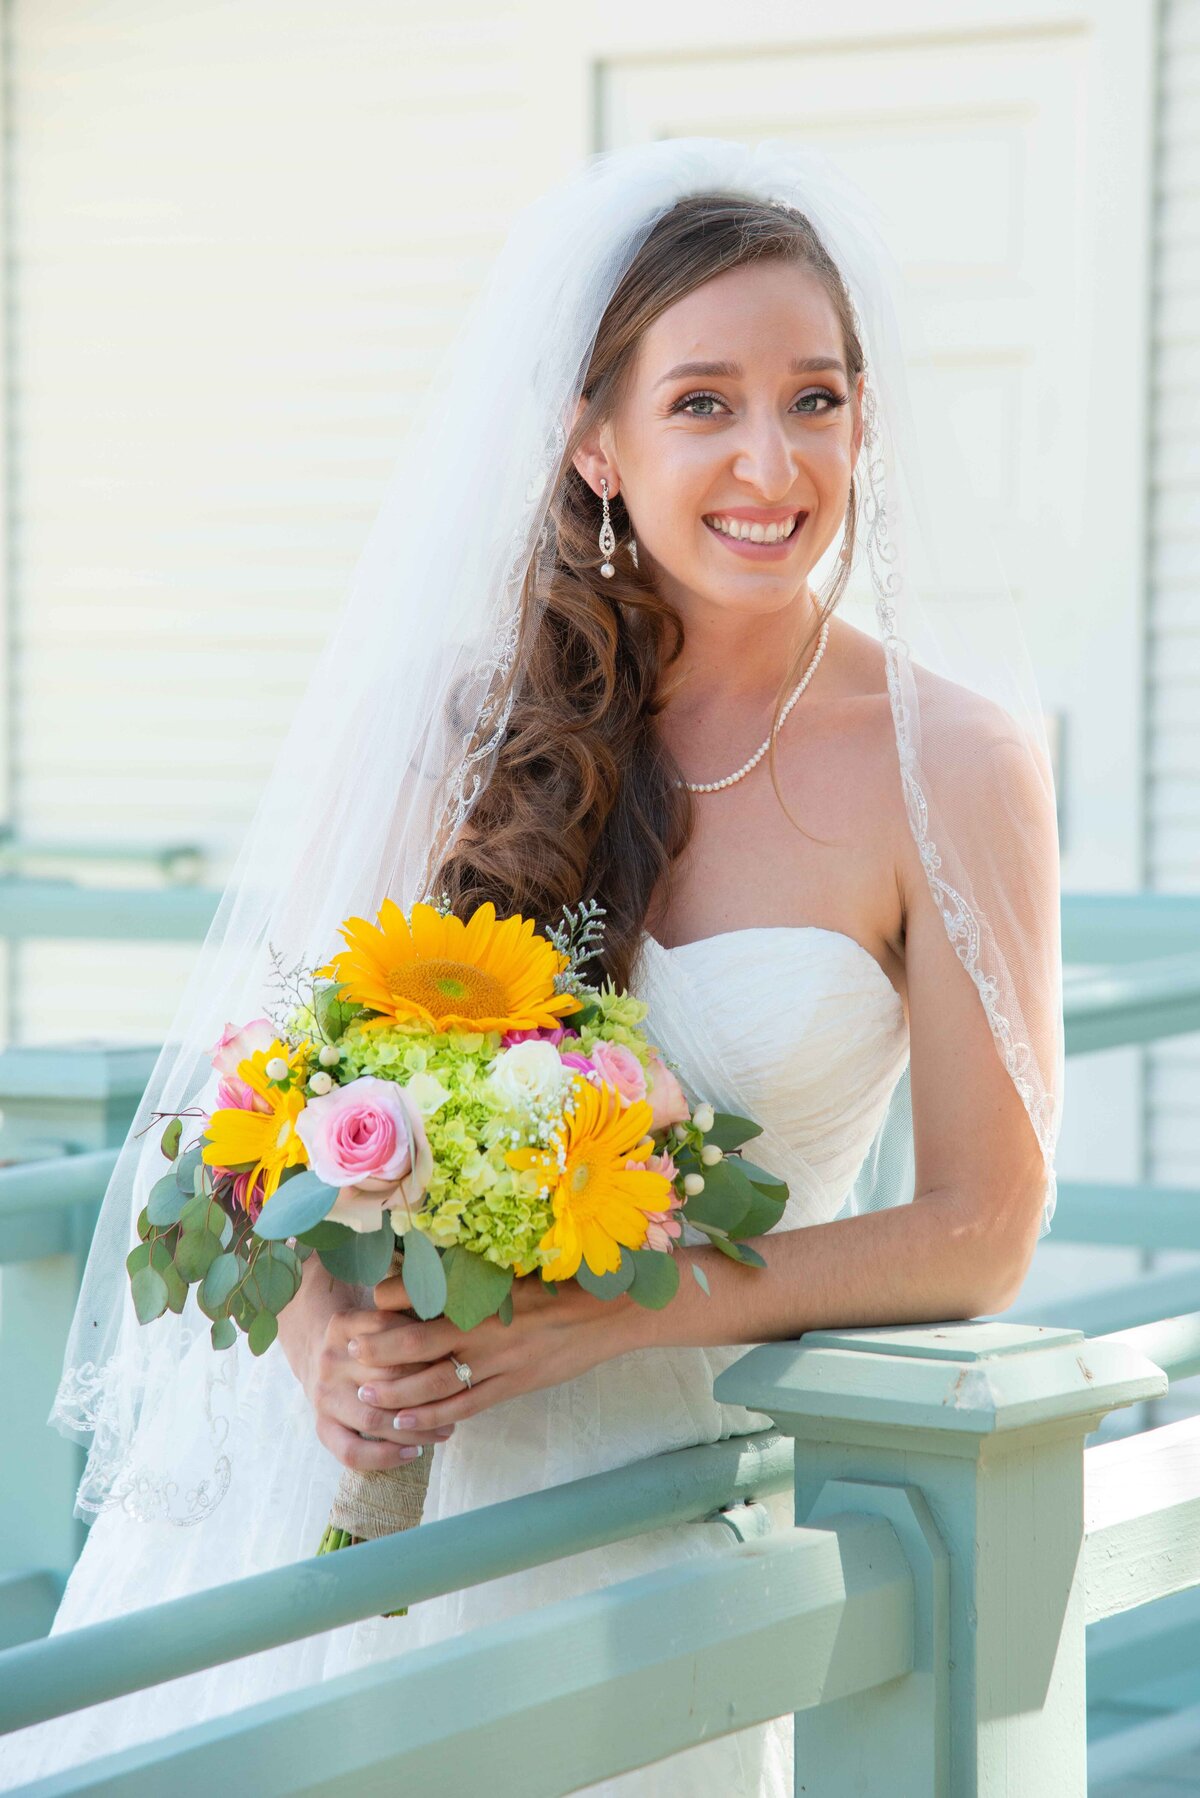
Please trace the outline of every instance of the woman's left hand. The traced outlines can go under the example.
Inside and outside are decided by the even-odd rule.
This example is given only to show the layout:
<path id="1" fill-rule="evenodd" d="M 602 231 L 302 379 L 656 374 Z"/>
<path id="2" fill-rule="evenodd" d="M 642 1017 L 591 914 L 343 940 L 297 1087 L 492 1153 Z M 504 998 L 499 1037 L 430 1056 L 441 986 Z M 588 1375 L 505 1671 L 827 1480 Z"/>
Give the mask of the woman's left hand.
<path id="1" fill-rule="evenodd" d="M 363 1429 L 386 1430 L 395 1439 L 453 1424 L 522 1393 L 565 1382 L 604 1361 L 638 1346 L 630 1326 L 638 1309 L 627 1296 L 599 1301 L 572 1282 L 551 1291 L 534 1275 L 515 1279 L 511 1289 L 513 1318 L 507 1326 L 493 1316 L 465 1333 L 443 1317 L 427 1321 L 411 1316 L 401 1320 L 389 1315 L 411 1306 L 401 1276 L 388 1277 L 374 1288 L 375 1311 L 361 1313 L 354 1320 L 352 1352 L 372 1371 L 359 1393 L 364 1405 L 371 1408 Z M 471 1369 L 471 1387 L 459 1379 L 451 1355 Z M 382 1369 L 398 1377 L 379 1377 Z"/>

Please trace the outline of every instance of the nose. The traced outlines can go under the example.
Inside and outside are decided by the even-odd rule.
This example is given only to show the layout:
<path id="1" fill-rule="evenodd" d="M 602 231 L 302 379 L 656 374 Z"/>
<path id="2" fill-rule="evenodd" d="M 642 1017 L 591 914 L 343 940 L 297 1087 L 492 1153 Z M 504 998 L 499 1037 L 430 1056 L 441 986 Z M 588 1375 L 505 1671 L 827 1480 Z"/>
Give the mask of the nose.
<path id="1" fill-rule="evenodd" d="M 799 452 L 785 425 L 772 410 L 747 417 L 739 436 L 731 473 L 746 489 L 754 491 L 764 506 L 784 501 L 794 488 Z"/>

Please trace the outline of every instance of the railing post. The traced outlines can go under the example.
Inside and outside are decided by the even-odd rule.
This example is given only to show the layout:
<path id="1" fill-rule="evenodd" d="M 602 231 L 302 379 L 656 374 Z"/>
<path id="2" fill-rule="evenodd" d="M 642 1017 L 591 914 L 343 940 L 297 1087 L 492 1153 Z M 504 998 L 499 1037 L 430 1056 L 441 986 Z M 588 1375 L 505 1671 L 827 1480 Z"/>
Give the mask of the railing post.
<path id="1" fill-rule="evenodd" d="M 1078 1577 L 1083 1535 L 1083 1440 L 1109 1410 L 1160 1394 L 1168 1383 L 1159 1368 L 1122 1342 L 1086 1341 L 1079 1331 L 979 1321 L 810 1333 L 796 1342 L 761 1345 L 717 1378 L 716 1397 L 765 1413 L 796 1442 L 796 1524 L 853 1508 L 883 1511 L 895 1524 L 910 1555 L 918 1596 L 914 1673 L 897 1685 L 916 1684 L 907 1696 L 888 1687 L 796 1715 L 796 1792 L 819 1798 L 851 1791 L 895 1798 L 1086 1798 L 1086 1766 L 1083 1590 Z M 948 1592 L 939 1600 L 938 1544 L 948 1557 Z M 897 1516 L 911 1514 L 907 1539 Z"/>
<path id="2" fill-rule="evenodd" d="M 0 1583 L 8 1586 L 0 1607 L 0 1646 L 10 1646 L 48 1626 L 59 1588 L 81 1548 L 85 1527 L 72 1515 L 74 1495 L 82 1470 L 82 1449 L 47 1426 L 96 1208 L 79 1205 L 62 1233 L 63 1251 L 0 1265 L 0 1458 L 8 1476 L 0 1483 Z M 158 1053 L 152 1047 L 88 1044 L 12 1046 L 0 1052 L 0 1163 L 10 1165 L 119 1145 L 124 1137 Z"/>

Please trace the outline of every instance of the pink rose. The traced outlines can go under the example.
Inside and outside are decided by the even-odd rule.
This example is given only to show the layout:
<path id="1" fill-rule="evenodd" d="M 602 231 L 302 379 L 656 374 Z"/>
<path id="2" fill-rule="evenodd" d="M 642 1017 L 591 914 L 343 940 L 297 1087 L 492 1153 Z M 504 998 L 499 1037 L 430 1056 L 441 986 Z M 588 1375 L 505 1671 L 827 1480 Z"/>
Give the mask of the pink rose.
<path id="1" fill-rule="evenodd" d="M 233 1108 L 269 1112 L 271 1108 L 267 1100 L 257 1093 L 240 1077 L 234 1075 L 223 1077 L 218 1084 L 217 1096 L 219 1108 Z"/>
<path id="2" fill-rule="evenodd" d="M 591 1058 L 602 1079 L 617 1090 L 625 1104 L 642 1099 L 646 1096 L 646 1075 L 638 1058 L 626 1045 L 601 1039 L 592 1046 Z"/>
<path id="3" fill-rule="evenodd" d="M 689 1120 L 690 1108 L 680 1082 L 658 1054 L 651 1059 L 647 1072 L 648 1084 L 648 1096 L 652 1110 L 651 1129 L 655 1130 Z"/>
<path id="4" fill-rule="evenodd" d="M 326 1184 L 342 1188 L 327 1218 L 364 1233 L 381 1228 L 383 1212 L 399 1205 L 410 1212 L 419 1204 L 432 1171 L 432 1156 L 421 1116 L 395 1082 L 364 1074 L 343 1086 L 334 1086 L 328 1094 L 308 1098 L 294 1125 L 307 1151 L 310 1169 Z"/>
<path id="5" fill-rule="evenodd" d="M 267 1049 L 277 1035 L 269 1019 L 259 1018 L 240 1028 L 228 1022 L 221 1037 L 208 1052 L 215 1070 L 226 1077 L 236 1077 L 239 1063 L 248 1058 L 258 1049 Z"/>

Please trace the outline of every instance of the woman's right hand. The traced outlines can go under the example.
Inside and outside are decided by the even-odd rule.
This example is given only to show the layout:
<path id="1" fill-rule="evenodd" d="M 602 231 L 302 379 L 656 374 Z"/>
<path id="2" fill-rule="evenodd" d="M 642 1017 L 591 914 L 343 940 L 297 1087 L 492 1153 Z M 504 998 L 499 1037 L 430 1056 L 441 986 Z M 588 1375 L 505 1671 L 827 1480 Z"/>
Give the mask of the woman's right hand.
<path id="1" fill-rule="evenodd" d="M 387 1381 L 403 1378 L 408 1368 L 375 1367 L 350 1354 L 348 1346 L 361 1328 L 363 1309 L 355 1289 L 331 1278 L 314 1253 L 306 1261 L 300 1290 L 279 1317 L 279 1342 L 314 1411 L 318 1439 L 343 1465 L 357 1471 L 377 1471 L 401 1465 L 453 1434 L 453 1425 L 435 1431 L 391 1430 L 389 1417 L 358 1397 L 359 1388 L 376 1379 Z"/>

